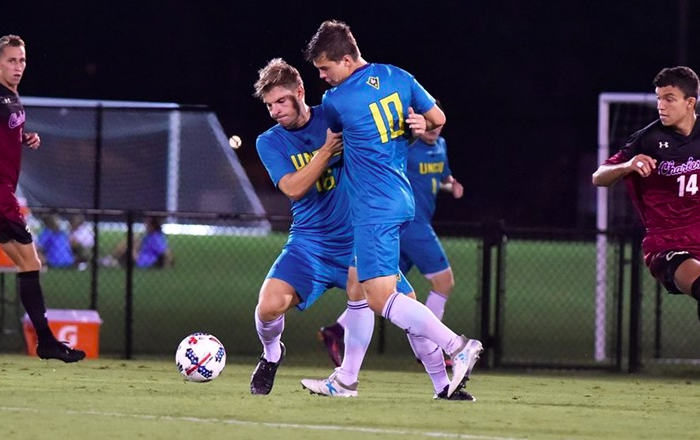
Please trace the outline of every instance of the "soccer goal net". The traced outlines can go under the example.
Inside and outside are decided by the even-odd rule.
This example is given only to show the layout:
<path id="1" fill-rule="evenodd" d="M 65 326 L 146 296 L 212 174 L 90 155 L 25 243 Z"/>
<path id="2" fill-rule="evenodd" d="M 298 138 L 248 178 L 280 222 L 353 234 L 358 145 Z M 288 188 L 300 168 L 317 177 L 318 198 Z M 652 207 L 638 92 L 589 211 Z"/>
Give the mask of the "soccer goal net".
<path id="1" fill-rule="evenodd" d="M 234 150 L 229 146 L 227 138 L 215 114 L 206 108 L 184 107 L 176 104 L 62 99 L 23 97 L 27 118 L 26 130 L 39 132 L 42 138 L 42 147 L 39 152 L 25 152 L 19 189 L 31 207 L 102 209 L 220 214 L 242 218 L 232 222 L 230 218 L 224 223 L 250 233 L 266 233 L 271 229 L 268 221 L 264 219 L 265 211 Z M 217 221 L 214 215 L 209 222 Z"/>

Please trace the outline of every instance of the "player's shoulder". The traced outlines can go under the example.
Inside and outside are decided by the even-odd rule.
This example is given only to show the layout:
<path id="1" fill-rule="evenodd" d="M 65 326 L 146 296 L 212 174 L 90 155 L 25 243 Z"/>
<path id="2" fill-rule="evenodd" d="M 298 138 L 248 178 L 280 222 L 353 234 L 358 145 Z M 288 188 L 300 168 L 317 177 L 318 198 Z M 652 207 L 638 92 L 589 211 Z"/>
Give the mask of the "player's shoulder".
<path id="1" fill-rule="evenodd" d="M 410 73 L 404 69 L 395 65 L 390 64 L 376 63 L 372 63 L 370 67 L 375 71 L 380 72 L 386 73 L 392 75 L 398 75 L 412 77 Z"/>
<path id="2" fill-rule="evenodd" d="M 280 124 L 276 124 L 265 131 L 263 133 L 259 134 L 256 140 L 256 147 L 259 151 L 268 147 L 273 143 L 275 139 L 279 138 L 280 134 L 280 130 L 284 130 Z"/>
<path id="3" fill-rule="evenodd" d="M 655 135 L 662 134 L 667 131 L 661 122 L 659 118 L 644 127 L 638 130 L 632 134 L 632 137 L 643 137 Z"/>
<path id="4" fill-rule="evenodd" d="M 13 91 L 1 84 L 0 85 L 0 97 L 10 97 L 14 98 L 19 99 L 19 96 Z"/>

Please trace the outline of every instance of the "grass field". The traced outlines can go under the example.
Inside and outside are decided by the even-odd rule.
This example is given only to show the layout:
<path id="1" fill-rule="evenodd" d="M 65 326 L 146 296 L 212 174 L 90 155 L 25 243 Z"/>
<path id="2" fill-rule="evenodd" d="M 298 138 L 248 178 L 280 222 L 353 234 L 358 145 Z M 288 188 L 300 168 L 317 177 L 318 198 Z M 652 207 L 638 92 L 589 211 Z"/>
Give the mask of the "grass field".
<path id="1" fill-rule="evenodd" d="M 561 440 L 695 439 L 700 426 L 696 412 L 700 394 L 699 374 L 683 373 L 667 376 L 634 376 L 597 373 L 486 373 L 476 368 L 468 388 L 479 400 L 475 403 L 432 400 L 429 382 L 418 366 L 410 371 L 365 370 L 361 375 L 360 394 L 357 399 L 337 399 L 309 395 L 298 383 L 302 377 L 327 375 L 330 370 L 289 365 L 281 366 L 272 394 L 268 396 L 251 396 L 247 388 L 255 359 L 233 358 L 218 380 L 204 384 L 183 382 L 172 360 L 127 361 L 112 359 L 90 360 L 71 365 L 6 354 L 0 356 L 0 422 L 3 440 L 69 439 L 196 439 L 215 438 L 240 439 L 388 439 Z"/>

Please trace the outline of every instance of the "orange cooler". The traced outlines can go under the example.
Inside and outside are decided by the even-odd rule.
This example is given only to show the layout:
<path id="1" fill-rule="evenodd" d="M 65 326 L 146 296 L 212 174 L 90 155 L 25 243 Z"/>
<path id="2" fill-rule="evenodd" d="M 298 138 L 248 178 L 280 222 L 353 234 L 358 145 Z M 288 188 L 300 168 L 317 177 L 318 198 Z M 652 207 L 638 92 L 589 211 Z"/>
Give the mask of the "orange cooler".
<path id="1" fill-rule="evenodd" d="M 97 311 L 91 310 L 47 309 L 47 316 L 50 327 L 57 340 L 64 342 L 71 347 L 86 351 L 86 358 L 99 358 L 99 332 L 102 321 Z M 32 323 L 26 312 L 22 319 L 25 340 L 28 355 L 36 356 L 37 337 Z"/>

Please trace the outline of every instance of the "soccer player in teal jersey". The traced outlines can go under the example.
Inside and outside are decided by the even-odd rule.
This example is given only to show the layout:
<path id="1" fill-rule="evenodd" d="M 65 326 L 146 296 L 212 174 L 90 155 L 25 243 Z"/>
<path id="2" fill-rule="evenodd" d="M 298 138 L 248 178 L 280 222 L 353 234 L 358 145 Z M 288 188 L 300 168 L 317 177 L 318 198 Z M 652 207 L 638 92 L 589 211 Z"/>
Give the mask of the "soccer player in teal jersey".
<path id="1" fill-rule="evenodd" d="M 360 288 L 355 268 L 350 267 L 353 255 L 353 238 L 345 179 L 342 169 L 342 144 L 340 135 L 331 133 L 325 124 L 321 107 L 311 107 L 306 104 L 304 86 L 298 71 L 281 59 L 273 59 L 259 73 L 259 78 L 255 85 L 255 95 L 265 103 L 271 117 L 279 123 L 257 137 L 257 151 L 273 182 L 291 201 L 293 220 L 286 245 L 272 266 L 261 288 L 255 314 L 256 329 L 263 346 L 263 353 L 251 379 L 251 394 L 269 394 L 272 389 L 277 369 L 285 354 L 285 348 L 281 341 L 285 321 L 284 314 L 293 307 L 304 310 L 311 306 L 324 292 L 333 287 L 345 289 L 348 295 L 346 327 L 348 335 L 345 345 L 345 356 L 338 375 L 344 386 L 337 389 L 335 395 L 345 397 L 356 397 L 359 370 L 372 337 L 374 317 Z M 404 278 L 399 290 L 407 294 L 414 290 Z"/>
<path id="2" fill-rule="evenodd" d="M 447 256 L 431 223 L 435 211 L 438 192 L 442 190 L 450 193 L 456 198 L 463 197 L 463 186 L 452 176 L 447 155 L 447 146 L 444 138 L 440 136 L 442 126 L 422 134 L 409 148 L 407 167 L 407 175 L 412 187 L 416 204 L 415 217 L 401 232 L 399 269 L 406 275 L 414 265 L 431 282 L 431 289 L 424 304 L 440 319 L 442 319 L 446 302 L 454 286 L 454 276 Z M 344 333 L 344 313 L 334 324 L 320 329 L 320 334 L 332 360 L 339 366 L 342 361 Z M 442 382 L 438 376 L 431 375 L 437 394 L 441 390 Z"/>
<path id="3" fill-rule="evenodd" d="M 439 127 L 422 134 L 408 149 L 407 175 L 413 191 L 416 206 L 414 218 L 401 233 L 399 269 L 406 275 L 414 265 L 430 282 L 432 287 L 427 297 L 425 304 L 438 318 L 442 319 L 446 302 L 454 286 L 454 276 L 447 256 L 431 224 L 436 207 L 437 193 L 441 190 L 451 193 L 457 200 L 463 196 L 463 187 L 452 175 L 447 155 L 447 145 L 445 139 L 439 135 L 443 127 Z M 322 328 L 320 332 L 333 361 L 340 365 L 341 359 L 342 342 L 344 335 L 342 314 L 335 324 Z"/>
<path id="4" fill-rule="evenodd" d="M 445 140 L 440 134 L 442 127 L 423 133 L 409 148 L 407 168 L 409 181 L 412 187 L 416 205 L 416 215 L 402 232 L 400 240 L 400 258 L 399 267 L 403 273 L 407 273 L 414 265 L 431 283 L 431 289 L 425 304 L 440 320 L 443 316 L 445 304 L 454 286 L 454 276 L 445 252 L 431 224 L 435 211 L 438 192 L 442 190 L 451 193 L 457 200 L 463 196 L 463 187 L 452 175 L 447 155 L 447 145 Z"/>
<path id="5" fill-rule="evenodd" d="M 395 66 L 369 63 L 362 58 L 349 26 L 339 21 L 325 21 L 307 45 L 304 57 L 319 69 L 320 77 L 333 86 L 323 97 L 322 105 L 328 125 L 332 131 L 343 135 L 345 162 L 344 174 L 348 179 L 358 277 L 371 308 L 416 338 L 424 347 L 417 350 L 422 353 L 434 353 L 435 364 L 425 365 L 426 369 L 444 365 L 440 348 L 451 355 L 453 363 L 453 377 L 444 391 L 447 399 L 463 387 L 482 350 L 482 344 L 477 340 L 458 335 L 448 328 L 425 305 L 397 293 L 396 277 L 399 272 L 399 240 L 401 228 L 414 217 L 415 207 L 412 191 L 405 172 L 409 130 L 415 135 L 442 126 L 445 121 L 444 113 L 435 105 L 435 101 L 409 73 Z"/>

